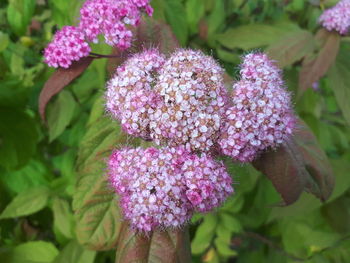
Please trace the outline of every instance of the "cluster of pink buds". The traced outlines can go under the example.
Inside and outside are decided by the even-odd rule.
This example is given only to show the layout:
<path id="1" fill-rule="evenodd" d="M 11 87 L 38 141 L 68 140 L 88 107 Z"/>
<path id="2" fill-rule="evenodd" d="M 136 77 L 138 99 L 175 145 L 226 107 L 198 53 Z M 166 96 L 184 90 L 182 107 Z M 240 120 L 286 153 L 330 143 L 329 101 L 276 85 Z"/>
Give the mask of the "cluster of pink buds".
<path id="1" fill-rule="evenodd" d="M 140 22 L 142 11 L 144 11 L 151 17 L 153 10 L 149 3 L 150 0 L 87 0 L 83 5 L 80 11 L 80 22 L 77 27 L 71 26 L 65 26 L 55 34 L 53 40 L 44 51 L 45 63 L 52 67 L 61 67 L 68 68 L 73 62 L 89 55 L 90 49 L 88 42 L 98 43 L 98 35 L 103 35 L 107 44 L 113 46 L 117 47 L 122 50 L 130 47 L 132 38 L 131 26 L 137 26 Z"/>
<path id="2" fill-rule="evenodd" d="M 218 206 L 233 192 L 231 178 L 221 162 L 217 162 L 205 154 L 199 157 L 186 151 L 183 147 L 169 148 L 165 147 L 160 149 L 152 148 L 144 149 L 140 148 L 132 149 L 127 148 L 113 152 L 108 163 L 108 171 L 110 183 L 120 197 L 120 204 L 126 219 L 130 221 L 132 227 L 145 232 L 151 231 L 155 228 L 174 227 L 179 227 L 189 220 L 195 211 L 208 211 Z"/>
<path id="3" fill-rule="evenodd" d="M 342 0 L 339 2 L 333 7 L 324 11 L 322 15 L 320 16 L 319 21 L 323 27 L 330 31 L 334 30 L 338 32 L 342 35 L 343 35 L 347 34 L 350 26 L 350 0 Z"/>
<path id="4" fill-rule="evenodd" d="M 292 110 L 290 96 L 285 89 L 280 70 L 264 53 L 254 53 L 246 55 L 241 66 L 241 80 L 234 83 L 231 97 L 223 84 L 223 70 L 214 59 L 198 51 L 179 49 L 167 58 L 154 48 L 131 57 L 117 69 L 112 79 L 108 82 L 106 94 L 106 109 L 112 117 L 120 121 L 124 131 L 132 135 L 151 141 L 164 148 L 130 149 L 115 150 L 108 163 L 109 179 L 116 192 L 120 197 L 120 202 L 125 218 L 129 220 L 134 228 L 147 232 L 159 227 L 176 227 L 184 224 L 194 212 L 208 212 L 221 205 L 233 190 L 231 184 L 231 179 L 222 163 L 215 161 L 214 157 L 218 152 L 229 156 L 238 162 L 250 162 L 261 152 L 268 148 L 273 148 L 286 141 L 291 135 L 295 125 L 295 118 Z"/>
<path id="5" fill-rule="evenodd" d="M 221 131 L 220 138 L 218 142 L 223 153 L 241 162 L 252 162 L 260 152 L 270 147 L 275 147 L 288 139 L 291 135 L 295 126 L 295 118 L 292 109 L 290 95 L 285 89 L 280 71 L 264 53 L 252 53 L 245 56 L 241 68 L 241 80 L 235 83 L 233 87 L 232 105 L 226 112 L 226 121 Z"/>
<path id="6" fill-rule="evenodd" d="M 54 67 L 60 67 L 67 68 L 71 65 L 73 61 L 77 61 L 83 57 L 88 56 L 91 50 L 88 44 L 85 40 L 84 34 L 77 28 L 72 26 L 65 26 L 55 34 L 53 40 L 47 47 L 44 52 L 45 61 L 49 66 Z"/>

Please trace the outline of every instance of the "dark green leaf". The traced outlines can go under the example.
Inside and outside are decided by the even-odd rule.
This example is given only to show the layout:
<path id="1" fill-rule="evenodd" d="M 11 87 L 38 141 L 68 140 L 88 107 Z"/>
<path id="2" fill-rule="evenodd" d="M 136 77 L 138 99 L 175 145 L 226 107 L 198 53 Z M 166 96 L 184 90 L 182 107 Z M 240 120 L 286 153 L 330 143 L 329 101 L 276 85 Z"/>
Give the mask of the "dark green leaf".
<path id="1" fill-rule="evenodd" d="M 19 168 L 27 163 L 32 156 L 34 154 L 38 138 L 38 133 L 35 121 L 26 113 L 16 109 L 10 108 L 0 108 L 0 123 L 7 125 L 0 125 L 0 165 L 8 169 L 15 168 Z"/>

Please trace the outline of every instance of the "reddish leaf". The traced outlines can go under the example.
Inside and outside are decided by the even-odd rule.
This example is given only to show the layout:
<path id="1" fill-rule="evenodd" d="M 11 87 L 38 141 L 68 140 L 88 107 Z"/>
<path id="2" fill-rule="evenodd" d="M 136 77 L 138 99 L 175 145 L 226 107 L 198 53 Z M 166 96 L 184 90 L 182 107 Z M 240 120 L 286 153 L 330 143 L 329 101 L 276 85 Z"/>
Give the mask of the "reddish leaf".
<path id="1" fill-rule="evenodd" d="M 128 224 L 124 223 L 119 236 L 117 253 L 116 256 L 116 263 L 120 263 L 139 262 L 146 263 L 150 262 L 155 263 L 176 263 L 191 262 L 191 256 L 188 229 L 182 229 L 163 231 L 157 231 L 147 236 L 142 234 L 138 234 L 131 230 Z"/>
<path id="2" fill-rule="evenodd" d="M 296 201 L 304 190 L 313 194 L 324 202 L 329 197 L 333 189 L 334 183 L 334 178 L 330 164 L 324 152 L 319 147 L 315 137 L 301 120 L 298 129 L 292 139 L 274 151 L 269 151 L 265 153 L 257 160 L 252 164 L 259 170 L 265 174 L 272 182 L 276 189 L 281 195 L 286 205 L 291 204 Z"/>
<path id="3" fill-rule="evenodd" d="M 335 32 L 330 32 L 324 29 L 322 29 L 317 32 L 316 38 L 321 44 L 321 48 L 316 56 L 308 56 L 304 58 L 299 76 L 299 83 L 298 98 L 302 95 L 306 89 L 312 87 L 312 84 L 316 82 L 327 73 L 328 69 L 332 66 L 335 60 L 339 50 L 340 42 L 341 38 L 339 34 Z"/>
<path id="4" fill-rule="evenodd" d="M 89 66 L 93 59 L 93 58 L 89 57 L 85 57 L 74 63 L 67 69 L 61 68 L 57 69 L 45 84 L 43 89 L 41 91 L 39 98 L 39 112 L 41 117 L 45 122 L 45 110 L 47 105 L 51 98 L 62 90 L 66 86 L 70 83 L 85 71 L 85 69 Z"/>

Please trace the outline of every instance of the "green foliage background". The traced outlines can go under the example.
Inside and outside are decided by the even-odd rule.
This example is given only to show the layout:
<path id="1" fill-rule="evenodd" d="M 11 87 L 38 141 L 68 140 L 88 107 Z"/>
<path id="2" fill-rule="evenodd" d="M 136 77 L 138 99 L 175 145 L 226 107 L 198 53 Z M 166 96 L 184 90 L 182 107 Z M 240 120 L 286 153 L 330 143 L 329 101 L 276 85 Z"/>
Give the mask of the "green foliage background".
<path id="1" fill-rule="evenodd" d="M 0 0 L 0 212 L 0 261 L 8 263 L 85 262 L 114 262 L 116 241 L 121 224 L 113 217 L 119 213 L 103 179 L 103 158 L 109 154 L 111 144 L 136 144 L 140 142 L 122 136 L 117 124 L 104 117 L 102 96 L 108 75 L 106 59 L 95 60 L 83 75 L 62 91 L 50 102 L 47 112 L 47 127 L 40 119 L 38 112 L 38 97 L 43 85 L 54 71 L 43 64 L 42 50 L 51 39 L 56 28 L 77 22 L 78 11 L 82 1 L 59 0 Z M 297 0 L 151 0 L 155 9 L 154 18 L 169 24 L 182 46 L 200 49 L 215 56 L 233 78 L 237 77 L 240 56 L 250 50 L 266 50 L 279 58 L 287 84 L 293 95 L 296 111 L 312 130 L 329 158 L 336 178 L 335 188 L 330 199 L 323 203 L 310 194 L 303 193 L 297 202 L 287 207 L 280 206 L 281 198 L 268 179 L 249 165 L 241 166 L 225 160 L 235 181 L 236 194 L 215 212 L 205 215 L 196 215 L 190 228 L 193 262 L 237 262 L 241 263 L 260 262 L 282 263 L 297 262 L 319 263 L 350 262 L 350 82 L 350 38 L 342 37 L 338 57 L 326 76 L 320 79 L 318 90 L 308 89 L 301 94 L 298 77 L 301 67 L 301 58 L 320 49 L 314 35 L 318 28 L 317 19 L 323 8 L 334 4 L 338 1 Z M 93 47 L 96 53 L 111 54 L 111 47 L 101 44 Z M 291 55 L 286 50 L 295 50 Z"/>

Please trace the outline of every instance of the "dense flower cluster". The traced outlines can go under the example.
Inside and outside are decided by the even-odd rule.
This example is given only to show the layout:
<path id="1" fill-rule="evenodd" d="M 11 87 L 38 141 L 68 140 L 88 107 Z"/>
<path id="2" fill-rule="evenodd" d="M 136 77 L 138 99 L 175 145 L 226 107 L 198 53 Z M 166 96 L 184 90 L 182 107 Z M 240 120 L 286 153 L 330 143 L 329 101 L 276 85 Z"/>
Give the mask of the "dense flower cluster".
<path id="1" fill-rule="evenodd" d="M 141 16 L 141 9 L 145 9 L 148 14 L 151 15 L 153 11 L 147 0 L 87 0 L 84 4 L 80 11 L 81 17 L 79 26 L 89 41 L 98 42 L 98 35 L 104 35 L 105 42 L 110 45 L 119 47 L 121 49 L 129 48 L 131 43 L 132 33 L 128 28 L 127 25 L 135 26 L 139 23 Z"/>
<path id="2" fill-rule="evenodd" d="M 108 163 L 108 168 L 109 180 L 112 186 L 120 197 L 120 202 L 125 218 L 129 220 L 132 226 L 137 229 L 145 232 L 150 231 L 157 227 L 177 227 L 182 225 L 191 218 L 194 211 L 208 211 L 220 205 L 225 199 L 229 195 L 233 192 L 231 185 L 231 178 L 227 173 L 223 164 L 215 161 L 210 157 L 204 154 L 200 157 L 190 153 L 182 147 L 175 148 L 164 148 L 160 149 L 152 148 L 144 149 L 140 148 L 132 149 L 127 148 L 115 151 L 111 156 Z"/>
<path id="3" fill-rule="evenodd" d="M 155 49 L 150 49 L 129 58 L 124 64 L 117 68 L 115 76 L 108 82 L 106 94 L 106 107 L 111 116 L 120 121 L 124 130 L 129 134 L 153 141 L 164 148 L 143 148 L 115 150 L 108 163 L 109 181 L 119 196 L 124 215 L 135 229 L 147 232 L 159 227 L 178 227 L 188 221 L 194 212 L 208 212 L 221 205 L 232 192 L 231 179 L 222 163 L 212 159 L 218 151 L 240 162 L 250 162 L 262 151 L 269 147 L 275 147 L 288 139 L 294 129 L 295 121 L 289 94 L 285 89 L 280 70 L 264 53 L 254 53 L 246 55 L 241 66 L 241 80 L 234 83 L 231 99 L 223 84 L 223 69 L 211 58 L 198 51 L 180 49 L 176 51 L 167 59 Z"/>
<path id="4" fill-rule="evenodd" d="M 339 2 L 333 7 L 324 11 L 322 15 L 320 16 L 319 21 L 322 25 L 324 27 L 328 30 L 330 31 L 334 30 L 338 32 L 343 35 L 347 34 L 350 26 L 350 0 L 342 0 Z"/>
<path id="5" fill-rule="evenodd" d="M 233 88 L 232 105 L 226 112 L 226 122 L 222 130 L 220 138 L 218 142 L 224 154 L 242 162 L 249 162 L 253 160 L 259 152 L 269 147 L 275 147 L 287 140 L 292 133 L 295 125 L 295 118 L 292 109 L 290 96 L 283 86 L 283 82 L 280 71 L 268 58 L 264 53 L 254 53 L 246 55 L 241 66 L 241 73 L 242 79 L 234 84 Z"/>
<path id="6" fill-rule="evenodd" d="M 167 144 L 172 146 L 185 145 L 190 150 L 209 151 L 219 136 L 219 131 L 221 123 L 221 116 L 225 108 L 225 102 L 227 95 L 223 82 L 223 70 L 211 57 L 204 55 L 201 51 L 186 50 L 180 49 L 172 54 L 163 66 L 154 89 L 162 98 L 160 104 L 150 117 L 151 136 L 157 144 Z"/>
<path id="7" fill-rule="evenodd" d="M 45 61 L 49 66 L 54 67 L 60 67 L 67 68 L 71 65 L 73 61 L 76 61 L 83 57 L 89 56 L 90 49 L 89 45 L 85 40 L 84 34 L 76 27 L 70 26 L 65 26 L 57 32 L 54 37 L 52 42 L 48 45 L 44 52 Z"/>
<path id="8" fill-rule="evenodd" d="M 155 82 L 155 77 L 159 71 L 160 67 L 164 64 L 165 57 L 159 53 L 156 49 L 151 49 L 135 55 L 126 61 L 123 65 L 118 68 L 115 76 L 108 82 L 106 96 L 106 108 L 114 118 L 120 120 L 123 128 L 129 134 L 146 139 L 150 139 L 150 131 L 149 127 L 150 121 L 149 115 L 153 113 L 157 105 L 159 98 L 152 88 Z"/>
<path id="9" fill-rule="evenodd" d="M 69 26 L 65 26 L 55 34 L 53 40 L 44 51 L 45 63 L 52 67 L 61 67 L 68 68 L 73 62 L 89 55 L 90 49 L 88 42 L 98 42 L 98 35 L 104 35 L 105 41 L 108 45 L 114 46 L 123 49 L 130 47 L 132 38 L 131 26 L 137 26 L 141 18 L 141 13 L 144 9 L 148 15 L 152 16 L 153 10 L 149 3 L 150 0 L 87 0 L 84 4 L 80 11 L 81 16 L 78 27 Z"/>
<path id="10" fill-rule="evenodd" d="M 170 146 L 185 145 L 188 150 L 209 151 L 219 136 L 219 131 L 221 124 L 221 117 L 225 111 L 227 93 L 223 83 L 222 68 L 211 58 L 198 51 L 179 49 L 167 60 L 155 50 L 151 49 L 128 59 L 122 66 L 118 68 L 116 74 L 108 84 L 106 93 L 107 109 L 116 119 L 120 120 L 124 129 L 127 133 L 147 139 L 152 138 L 156 144 Z"/>

